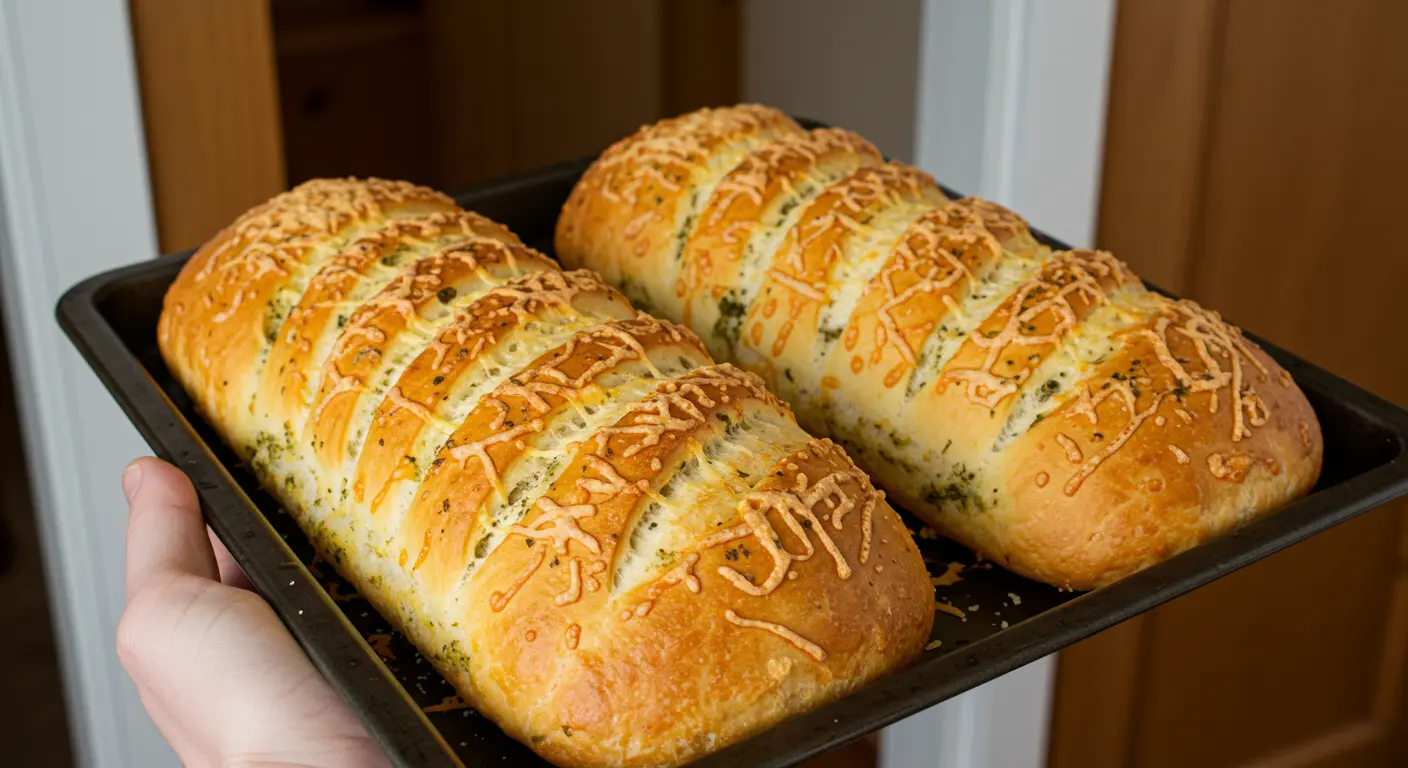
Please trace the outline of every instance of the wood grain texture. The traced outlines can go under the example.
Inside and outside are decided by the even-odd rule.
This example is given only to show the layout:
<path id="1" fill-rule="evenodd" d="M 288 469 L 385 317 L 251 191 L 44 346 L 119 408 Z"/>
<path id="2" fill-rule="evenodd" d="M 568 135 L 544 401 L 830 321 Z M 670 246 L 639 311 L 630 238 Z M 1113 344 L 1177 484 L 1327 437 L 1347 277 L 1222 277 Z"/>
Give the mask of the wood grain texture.
<path id="1" fill-rule="evenodd" d="M 1122 765 L 1133 743 L 1142 645 L 1146 618 L 1141 616 L 1118 625 L 1062 651 L 1059 657 L 1052 717 L 1049 768 L 1081 768 Z"/>
<path id="2" fill-rule="evenodd" d="M 656 0 L 627 0 L 598 4 L 550 0 L 519 0 L 510 5 L 510 34 L 514 43 L 506 73 L 514 128 L 510 153 L 516 166 L 526 168 L 596 153 L 613 141 L 661 114 L 662 8 Z"/>
<path id="3" fill-rule="evenodd" d="M 1116 252 L 1149 281 L 1174 292 L 1185 292 L 1200 208 L 1200 191 L 1203 185 L 1211 103 L 1210 99 L 1224 0 L 1184 0 L 1180 2 L 1123 2 L 1118 7 L 1106 129 L 1106 161 L 1102 182 L 1102 207 L 1097 234 L 1099 246 Z"/>
<path id="4" fill-rule="evenodd" d="M 1386 0 L 1365 0 L 1336 4 L 1255 1 L 1230 4 L 1209 157 L 1201 247 L 1192 287 L 1195 296 L 1225 308 L 1230 316 L 1316 362 L 1400 403 L 1408 402 L 1408 360 L 1382 350 L 1385 328 L 1408 273 L 1408 262 L 1380 246 L 1381 232 L 1402 222 L 1408 202 L 1401 180 L 1408 171 L 1408 103 L 1385 95 L 1408 89 L 1408 61 L 1400 56 L 1397 30 L 1408 24 L 1408 6 Z M 1395 582 L 1405 563 L 1394 544 L 1405 524 L 1402 502 L 1347 525 L 1230 581 L 1224 601 L 1201 593 L 1190 598 L 1166 644 L 1184 643 L 1192 623 L 1223 623 L 1232 611 L 1254 609 L 1261 621 L 1203 656 L 1207 679 L 1222 662 L 1252 689 L 1241 703 L 1224 695 L 1225 712 L 1270 706 L 1279 716 L 1254 718 L 1236 733 L 1207 732 L 1207 746 L 1220 746 L 1219 761 L 1276 754 L 1274 765 L 1397 765 L 1385 736 L 1393 730 L 1404 691 L 1401 674 L 1391 674 L 1408 651 L 1403 636 Z M 1175 712 L 1172 697 L 1150 696 L 1169 708 L 1149 707 L 1147 733 L 1172 733 L 1189 727 L 1189 711 Z M 1354 725 L 1373 726 L 1372 736 L 1336 742 L 1335 735 Z M 1192 754 L 1171 739 L 1161 747 Z M 1157 670 L 1162 658 L 1156 650 L 1150 660 Z"/>
<path id="5" fill-rule="evenodd" d="M 421 14 L 407 11 L 357 8 L 342 14 L 319 12 L 294 13 L 275 5 L 274 30 L 288 182 L 294 185 L 313 178 L 354 175 L 427 180 L 437 175 L 436 144 L 423 137 L 439 99 L 431 101 L 426 28 Z M 368 109 L 368 93 L 395 94 L 397 109 Z"/>
<path id="6" fill-rule="evenodd" d="M 1401 183 L 1408 170 L 1408 100 L 1392 97 L 1408 88 L 1408 64 L 1396 32 L 1408 24 L 1408 5 L 1390 0 L 1356 0 L 1329 7 L 1311 0 L 1277 1 L 1257 0 L 1232 4 L 1206 196 L 1206 223 L 1193 292 L 1235 319 L 1348 378 L 1398 402 L 1408 402 L 1408 356 L 1382 353 L 1374 329 L 1383 329 L 1387 309 L 1401 303 L 1401 286 L 1408 282 L 1408 261 L 1383 249 L 1383 231 L 1401 224 L 1408 209 L 1408 192 Z"/>
<path id="7" fill-rule="evenodd" d="M 1392 657 L 1392 661 L 1385 665 L 1385 674 L 1389 675 L 1383 702 L 1377 712 L 1379 722 L 1386 724 L 1384 751 L 1387 763 L 1400 765 L 1408 764 L 1408 655 L 1403 649 L 1408 648 L 1408 555 L 1400 561 L 1401 570 L 1396 582 L 1394 612 L 1390 625 L 1392 629 L 1384 645 L 1385 654 Z M 1402 514 L 1402 530 L 1408 539 L 1408 514 Z M 1393 695 L 1395 687 L 1398 695 Z"/>
<path id="8" fill-rule="evenodd" d="M 285 187 L 283 152 L 268 3 L 263 0 L 211 0 L 195 3 L 178 0 L 131 0 L 131 18 L 142 98 L 154 203 L 161 249 L 166 252 L 194 247 L 241 212 Z"/>
<path id="9" fill-rule="evenodd" d="M 511 151 L 515 126 L 511 105 L 511 85 L 501 73 L 515 42 L 510 35 L 510 4 L 505 0 L 466 2 L 459 0 L 424 0 L 429 82 L 436 97 L 431 103 L 432 119 L 427 128 L 437 164 L 434 183 L 445 185 L 465 184 L 518 170 Z"/>
<path id="10" fill-rule="evenodd" d="M 1135 738 L 1129 765 L 1161 768 L 1187 765 L 1240 766 L 1281 752 L 1314 751 L 1315 743 L 1348 725 L 1367 721 L 1382 684 L 1380 659 L 1389 627 L 1391 547 L 1385 545 L 1400 524 L 1394 509 L 1384 509 L 1338 528 L 1207 587 L 1154 613 L 1148 637 Z"/>
<path id="11" fill-rule="evenodd" d="M 1330 5 L 1305 0 L 1172 3 L 1124 0 L 1119 11 L 1100 239 L 1158 282 L 1220 309 L 1232 320 L 1399 403 L 1408 403 L 1408 362 L 1383 348 L 1408 263 L 1381 240 L 1408 215 L 1408 195 L 1400 181 L 1408 172 L 1408 102 L 1387 96 L 1408 90 L 1408 61 L 1399 56 L 1396 30 L 1408 25 L 1408 5 L 1387 0 L 1360 0 Z M 1140 632 L 1110 631 L 1062 654 L 1051 765 L 1168 767 L 1193 765 L 1269 768 L 1402 765 L 1408 756 L 1404 670 L 1408 657 L 1408 505 L 1400 502 L 1367 515 L 1146 615 Z"/>
<path id="12" fill-rule="evenodd" d="M 740 0 L 633 0 L 624 3 L 586 4 L 547 0 L 529 2 L 425 0 L 416 7 L 378 8 L 340 5 L 322 0 L 283 0 L 273 6 L 290 180 L 349 174 L 400 177 L 451 187 L 595 153 L 620 136 L 669 112 L 738 100 Z M 396 110 L 367 110 L 356 93 L 394 94 Z"/>
<path id="13" fill-rule="evenodd" d="M 663 27 L 661 56 L 664 68 L 662 102 L 662 114 L 678 114 L 706 106 L 720 106 L 737 102 L 741 85 L 741 59 L 740 42 L 741 0 L 668 0 L 662 3 Z"/>
<path id="14" fill-rule="evenodd" d="M 431 180 L 444 185 L 461 184 L 539 165 L 596 153 L 619 136 L 672 111 L 736 101 L 739 88 L 739 5 L 737 0 L 633 0 L 621 3 L 584 5 L 553 0 L 513 3 L 497 0 L 469 3 L 452 0 L 426 0 L 424 10 L 432 99 L 430 128 L 436 161 Z M 464 30 L 480 30 L 472 46 L 464 43 Z"/>

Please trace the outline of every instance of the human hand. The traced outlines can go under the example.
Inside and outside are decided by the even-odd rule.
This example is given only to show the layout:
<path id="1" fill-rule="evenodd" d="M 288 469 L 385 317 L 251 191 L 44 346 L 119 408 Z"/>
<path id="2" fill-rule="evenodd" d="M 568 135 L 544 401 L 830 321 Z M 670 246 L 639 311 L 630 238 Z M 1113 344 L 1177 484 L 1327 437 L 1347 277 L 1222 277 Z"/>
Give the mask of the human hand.
<path id="1" fill-rule="evenodd" d="M 268 606 L 254 591 L 223 545 L 205 527 L 193 487 L 179 469 L 149 457 L 130 464 L 121 481 L 131 510 L 127 535 L 126 605 L 117 629 L 118 658 L 137 685 L 143 705 L 186 766 L 332 766 L 358 768 L 389 764 L 342 698 L 326 682 Z"/>

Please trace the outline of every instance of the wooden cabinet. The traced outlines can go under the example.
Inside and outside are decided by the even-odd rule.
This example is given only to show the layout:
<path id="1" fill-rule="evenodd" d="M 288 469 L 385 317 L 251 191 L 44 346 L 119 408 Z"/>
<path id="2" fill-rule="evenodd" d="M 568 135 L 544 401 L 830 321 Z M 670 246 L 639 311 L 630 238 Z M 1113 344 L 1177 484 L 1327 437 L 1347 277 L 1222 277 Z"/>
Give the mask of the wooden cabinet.
<path id="1" fill-rule="evenodd" d="M 283 145 L 278 108 L 271 29 L 267 0 L 214 0 L 193 3 L 182 0 L 131 0 L 130 11 L 135 56 L 140 79 L 143 119 L 159 241 L 164 252 L 195 247 L 247 209 L 281 191 L 285 184 Z"/>
<path id="2" fill-rule="evenodd" d="M 194 247 L 244 210 L 291 185 L 316 176 L 375 175 L 402 178 L 445 188 L 596 152 L 645 123 L 702 106 L 734 103 L 739 93 L 740 0 L 619 0 L 605 4 L 557 0 L 130 0 L 161 245 L 166 250 Z"/>
<path id="3" fill-rule="evenodd" d="M 1099 239 L 1151 280 L 1221 310 L 1226 317 L 1400 404 L 1408 404 L 1408 348 L 1399 331 L 1408 262 L 1399 231 L 1408 220 L 1408 62 L 1402 50 L 1408 3 L 1392 0 L 1124 0 L 1119 4 Z M 1068 650 L 1061 657 L 1050 763 L 1053 768 L 1408 766 L 1408 731 L 1405 727 L 1405 662 L 1408 658 L 1408 526 L 1403 503 L 1385 507 Z"/>

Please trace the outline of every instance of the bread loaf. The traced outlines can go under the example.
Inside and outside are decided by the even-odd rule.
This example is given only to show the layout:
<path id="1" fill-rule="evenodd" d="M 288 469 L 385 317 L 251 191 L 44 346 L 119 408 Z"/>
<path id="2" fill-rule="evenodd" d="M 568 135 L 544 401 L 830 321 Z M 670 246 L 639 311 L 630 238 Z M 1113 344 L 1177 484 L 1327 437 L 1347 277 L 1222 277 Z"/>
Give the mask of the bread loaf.
<path id="1" fill-rule="evenodd" d="M 934 595 L 919 553 L 898 517 L 838 447 L 807 435 L 755 375 L 713 362 L 693 332 L 642 314 L 591 272 L 565 272 L 494 222 L 460 210 L 444 195 L 401 182 L 345 180 L 309 182 L 249 212 L 198 251 L 167 292 L 158 330 L 163 357 L 203 413 L 347 579 L 418 646 L 472 705 L 547 758 L 570 766 L 669 765 L 686 761 L 845 693 L 919 654 L 931 629 Z"/>
<path id="2" fill-rule="evenodd" d="M 556 246 L 564 265 L 595 269 L 644 309 L 690 325 L 718 358 L 758 373 L 794 409 L 804 428 L 837 440 L 890 494 L 932 526 L 1018 573 L 1074 590 L 1099 587 L 1263 515 L 1311 488 L 1319 473 L 1323 445 L 1316 416 L 1286 371 L 1213 311 L 1153 294 L 1110 253 L 1085 250 L 1054 252 L 1036 241 L 1022 218 L 988 201 L 946 199 L 927 174 L 886 161 L 864 138 L 838 129 L 805 130 L 773 108 L 744 106 L 698 112 L 648 126 L 608 149 L 577 184 L 559 219 Z"/>

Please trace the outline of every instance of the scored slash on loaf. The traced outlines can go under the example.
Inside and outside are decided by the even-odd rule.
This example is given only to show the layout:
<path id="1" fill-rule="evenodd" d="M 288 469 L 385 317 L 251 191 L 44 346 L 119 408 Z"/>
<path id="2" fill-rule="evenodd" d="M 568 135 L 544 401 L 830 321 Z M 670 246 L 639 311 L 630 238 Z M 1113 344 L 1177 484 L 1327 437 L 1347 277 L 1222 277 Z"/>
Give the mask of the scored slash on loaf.
<path id="1" fill-rule="evenodd" d="M 1152 293 L 1110 253 L 1086 250 L 1055 252 L 1038 242 L 1020 216 L 982 199 L 948 200 L 927 173 L 886 161 L 864 138 L 837 128 L 806 130 L 775 108 L 744 106 L 703 110 L 650 125 L 609 148 L 579 181 L 559 218 L 555 248 L 566 266 L 595 269 L 641 307 L 693 327 L 716 357 L 760 374 L 811 432 L 833 437 L 898 501 L 934 527 L 1016 572 L 1066 588 L 1097 588 L 1235 528 L 1310 490 L 1319 474 L 1323 449 L 1317 417 L 1287 372 L 1214 312 Z"/>
<path id="2" fill-rule="evenodd" d="M 564 272 L 497 223 L 461 210 L 441 194 L 397 181 L 311 181 L 250 211 L 199 250 L 169 289 L 157 331 L 164 358 L 201 411 L 345 577 L 420 648 L 471 704 L 539 753 L 563 765 L 669 765 L 687 761 L 852 690 L 921 653 L 933 622 L 933 592 L 917 549 L 897 515 L 839 447 L 806 434 L 755 374 L 713 362 L 693 332 L 642 314 L 591 272 Z"/>

